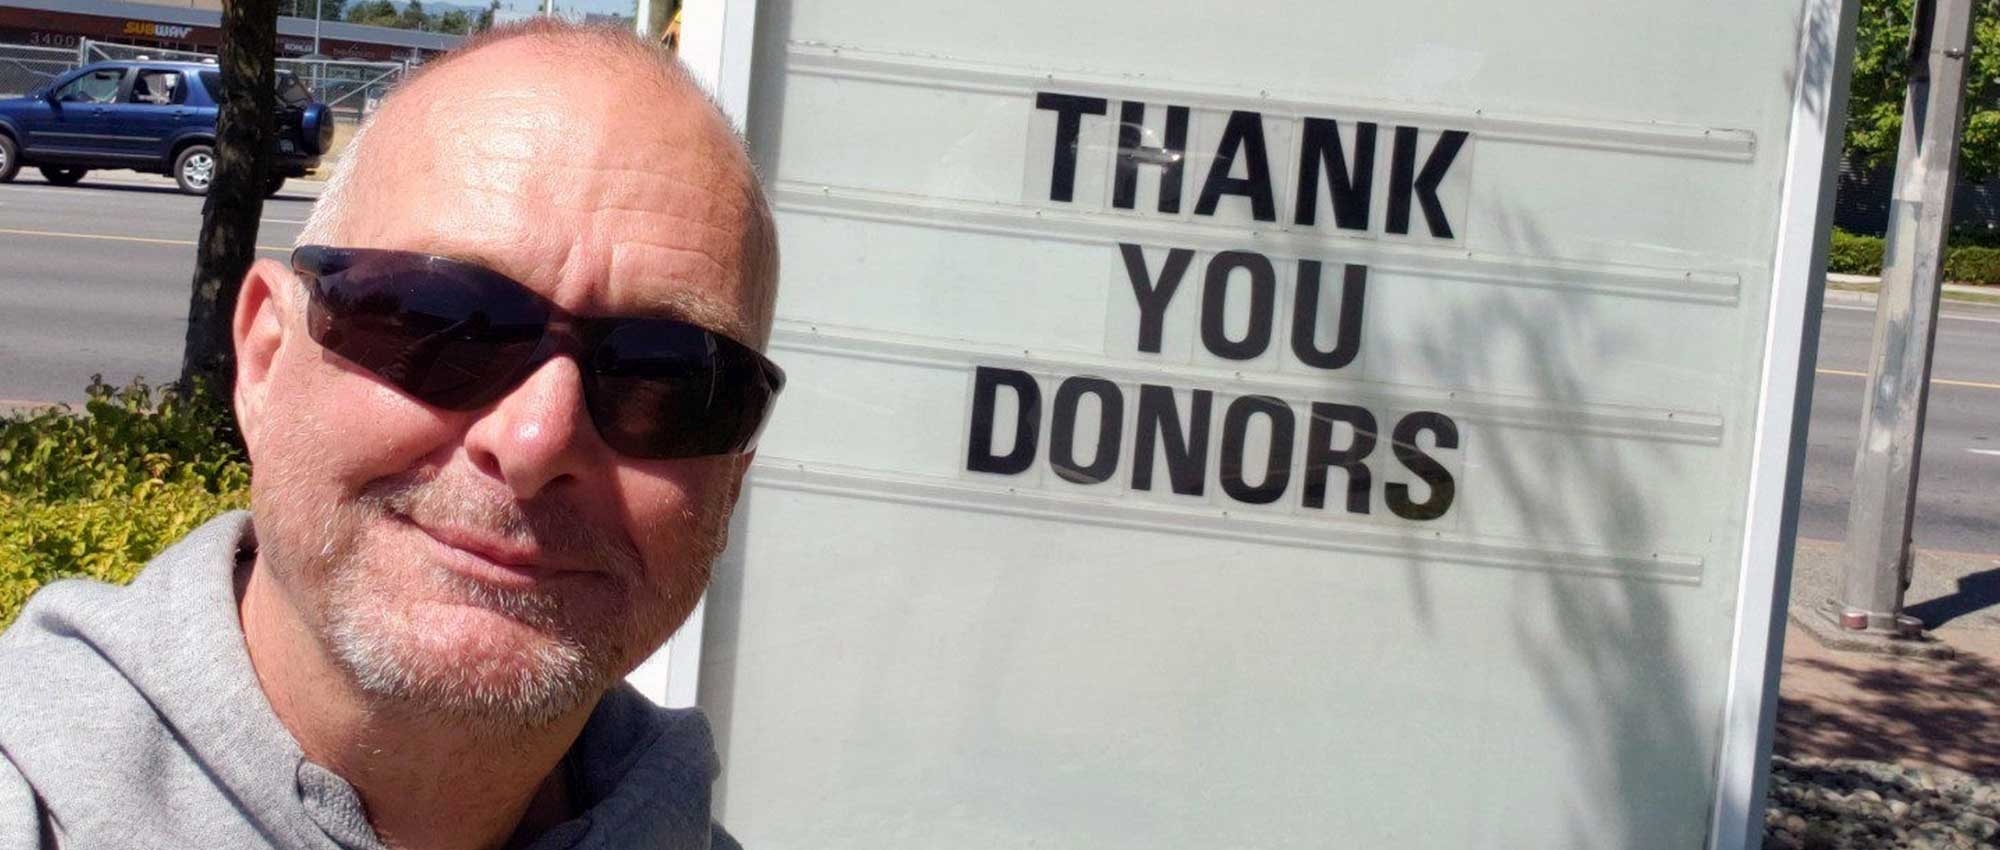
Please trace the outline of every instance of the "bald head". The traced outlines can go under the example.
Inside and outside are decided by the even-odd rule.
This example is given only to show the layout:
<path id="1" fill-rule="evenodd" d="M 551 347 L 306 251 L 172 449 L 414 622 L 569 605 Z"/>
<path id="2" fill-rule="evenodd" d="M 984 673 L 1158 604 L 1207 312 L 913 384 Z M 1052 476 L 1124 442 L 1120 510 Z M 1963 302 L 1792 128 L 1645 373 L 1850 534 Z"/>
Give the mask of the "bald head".
<path id="1" fill-rule="evenodd" d="M 538 18 L 484 32 L 405 79 L 362 126 L 337 164 L 298 242 L 353 247 L 438 248 L 440 253 L 485 263 L 592 314 L 643 312 L 683 316 L 761 347 L 768 338 L 777 274 L 775 235 L 768 207 L 741 141 L 724 116 L 673 56 L 626 31 Z"/>
<path id="2" fill-rule="evenodd" d="M 560 715 L 574 734 L 596 698 L 681 626 L 700 597 L 752 457 L 748 452 L 662 457 L 613 447 L 744 425 L 721 404 L 690 412 L 685 387 L 735 388 L 744 378 L 719 367 L 679 381 L 689 340 L 713 341 L 654 321 L 548 324 L 529 364 L 481 376 L 464 361 L 485 351 L 441 332 L 408 342 L 393 369 L 381 370 L 320 345 L 340 330 L 304 320 L 315 303 L 330 316 L 328 293 L 314 300 L 293 270 L 263 258 L 245 276 L 233 327 L 237 355 L 236 412 L 256 473 L 251 492 L 260 554 L 245 605 L 246 642 L 298 675 L 299 705 L 331 690 L 357 703 L 419 710 L 452 723 L 472 717 L 545 730 Z M 761 347 L 768 335 L 775 274 L 770 216 L 739 138 L 673 60 L 625 33 L 541 22 L 493 31 L 406 81 L 373 115 L 339 164 L 301 243 L 445 256 L 504 274 L 571 316 L 680 319 Z M 481 345 L 510 338 L 454 297 L 472 291 L 462 275 L 389 272 L 394 289 L 368 309 L 399 318 L 413 334 L 444 314 Z M 398 380 L 415 375 L 480 382 L 494 397 L 472 410 L 431 402 Z M 306 649 L 282 648 L 300 634 L 313 635 Z"/>

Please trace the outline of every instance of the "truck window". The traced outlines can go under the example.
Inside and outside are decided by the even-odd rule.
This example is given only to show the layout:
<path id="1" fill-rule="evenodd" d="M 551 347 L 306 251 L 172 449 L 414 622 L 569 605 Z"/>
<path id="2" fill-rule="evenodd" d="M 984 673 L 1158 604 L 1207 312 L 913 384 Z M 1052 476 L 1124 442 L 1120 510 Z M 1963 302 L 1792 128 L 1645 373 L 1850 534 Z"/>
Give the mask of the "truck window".
<path id="1" fill-rule="evenodd" d="M 60 102 L 71 103 L 110 103 L 115 100 L 125 70 L 121 68 L 105 68 L 88 73 L 65 84 L 55 92 L 55 99 Z"/>
<path id="2" fill-rule="evenodd" d="M 280 106 L 303 106 L 310 103 L 312 99 L 309 91 L 292 73 L 280 72 L 277 78 L 277 101 Z M 223 86 L 219 71 L 201 71 L 199 75 L 203 86 L 208 92 L 212 100 L 219 105 L 223 98 Z"/>
<path id="3" fill-rule="evenodd" d="M 311 95 L 305 86 L 292 73 L 280 72 L 277 78 L 277 94 L 279 104 L 287 106 L 305 106 L 312 101 Z"/>
<path id="4" fill-rule="evenodd" d="M 145 69 L 138 72 L 128 98 L 129 103 L 165 106 L 186 103 L 186 90 L 182 74 L 178 71 Z"/>

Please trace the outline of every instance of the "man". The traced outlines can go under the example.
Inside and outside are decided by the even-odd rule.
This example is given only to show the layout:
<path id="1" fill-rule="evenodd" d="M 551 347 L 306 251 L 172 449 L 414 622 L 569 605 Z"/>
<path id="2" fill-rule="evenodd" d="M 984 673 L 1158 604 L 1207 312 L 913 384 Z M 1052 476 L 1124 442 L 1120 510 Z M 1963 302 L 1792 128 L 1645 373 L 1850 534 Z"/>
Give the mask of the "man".
<path id="1" fill-rule="evenodd" d="M 420 72 L 384 103 L 336 169 L 289 263 L 261 258 L 246 276 L 234 322 L 237 415 L 253 465 L 252 511 L 215 520 L 157 558 L 128 589 L 68 581 L 43 591 L 0 644 L 0 846 L 464 848 L 735 847 L 708 814 L 717 757 L 700 715 L 658 709 L 620 681 L 688 617 L 720 552 L 756 434 L 783 375 L 759 354 L 771 322 L 777 260 L 769 212 L 738 138 L 670 57 L 628 34 L 539 21 L 486 34 Z"/>

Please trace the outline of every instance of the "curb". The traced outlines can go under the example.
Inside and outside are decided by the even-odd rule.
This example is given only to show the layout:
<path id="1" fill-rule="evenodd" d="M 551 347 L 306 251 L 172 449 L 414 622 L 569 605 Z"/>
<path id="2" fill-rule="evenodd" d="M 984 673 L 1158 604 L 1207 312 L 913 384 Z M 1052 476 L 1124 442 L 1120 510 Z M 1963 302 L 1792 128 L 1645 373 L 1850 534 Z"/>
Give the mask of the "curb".
<path id="1" fill-rule="evenodd" d="M 1825 274 L 1825 300 L 1830 303 L 1873 304 L 1876 300 L 1881 280 L 1880 276 L 1860 275 L 1829 272 Z M 1995 299 L 2000 299 L 2000 286 L 1978 286 L 1945 282 L 1942 287 L 1941 297 L 1943 301 L 1963 304 L 1992 305 Z"/>

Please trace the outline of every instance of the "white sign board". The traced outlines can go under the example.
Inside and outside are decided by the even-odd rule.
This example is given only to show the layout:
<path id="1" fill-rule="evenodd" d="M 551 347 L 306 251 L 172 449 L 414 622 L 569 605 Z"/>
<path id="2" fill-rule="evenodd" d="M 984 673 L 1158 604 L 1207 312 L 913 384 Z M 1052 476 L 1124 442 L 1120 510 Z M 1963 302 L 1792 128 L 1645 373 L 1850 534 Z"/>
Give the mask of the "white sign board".
<path id="1" fill-rule="evenodd" d="M 722 89 L 748 92 L 747 130 L 776 206 L 785 265 L 773 353 L 791 375 L 707 604 L 698 699 L 713 713 L 724 758 L 720 816 L 748 845 L 768 848 L 1739 847 L 1756 834 L 1757 759 L 1768 750 L 1771 668 L 1801 367 L 1846 29 L 1838 0 L 1742 4 L 1737 0 L 1196 4 L 1101 0 L 999 3 L 794 2 L 727 5 L 732 29 L 754 16 L 754 41 L 716 59 Z"/>

